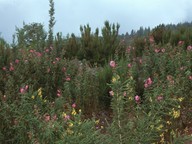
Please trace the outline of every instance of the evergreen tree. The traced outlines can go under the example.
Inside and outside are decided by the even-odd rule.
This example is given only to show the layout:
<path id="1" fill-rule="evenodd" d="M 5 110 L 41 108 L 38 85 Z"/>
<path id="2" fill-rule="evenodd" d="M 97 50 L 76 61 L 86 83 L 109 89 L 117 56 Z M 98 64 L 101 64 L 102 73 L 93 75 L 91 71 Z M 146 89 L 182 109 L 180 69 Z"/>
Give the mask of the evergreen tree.
<path id="1" fill-rule="evenodd" d="M 54 1 L 53 0 L 49 0 L 50 4 L 49 17 L 50 15 L 49 26 L 48 41 L 48 46 L 52 45 L 53 43 L 53 28 L 55 24 L 55 17 L 54 16 L 55 12 L 54 5 Z"/>

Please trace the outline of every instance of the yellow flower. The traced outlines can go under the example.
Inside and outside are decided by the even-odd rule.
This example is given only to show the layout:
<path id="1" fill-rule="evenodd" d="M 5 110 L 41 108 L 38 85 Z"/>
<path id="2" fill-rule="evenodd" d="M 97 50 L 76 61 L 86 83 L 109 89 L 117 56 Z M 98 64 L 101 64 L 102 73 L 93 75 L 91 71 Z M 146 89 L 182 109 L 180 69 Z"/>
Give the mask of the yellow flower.
<path id="1" fill-rule="evenodd" d="M 163 125 L 161 123 L 156 129 L 159 131 L 163 128 Z"/>
<path id="2" fill-rule="evenodd" d="M 38 91 L 38 95 L 41 99 L 42 97 L 42 88 L 39 88 Z"/>
<path id="3" fill-rule="evenodd" d="M 81 109 L 79 109 L 79 113 L 81 113 Z"/>
<path id="4" fill-rule="evenodd" d="M 184 99 L 185 98 L 181 97 L 177 99 L 180 101 L 181 103 Z"/>
<path id="5" fill-rule="evenodd" d="M 114 83 L 120 79 L 120 76 L 118 75 L 116 75 L 112 77 L 112 83 Z"/>
<path id="6" fill-rule="evenodd" d="M 34 99 L 35 99 L 35 96 L 33 94 L 31 98 Z"/>
<path id="7" fill-rule="evenodd" d="M 174 110 L 174 107 L 172 110 L 173 115 L 173 119 L 174 117 L 175 119 L 179 117 L 180 117 L 180 110 L 176 110 L 178 111 Z"/>
<path id="8" fill-rule="evenodd" d="M 103 127 L 105 126 L 101 126 L 101 129 L 105 128 Z"/>
<path id="9" fill-rule="evenodd" d="M 132 98 L 134 97 L 130 96 L 127 98 L 132 101 L 134 99 Z"/>
<path id="10" fill-rule="evenodd" d="M 68 128 L 67 129 L 67 133 L 69 134 L 73 134 L 73 131 Z"/>
<path id="11" fill-rule="evenodd" d="M 161 139 L 160 142 L 163 143 L 164 143 L 164 133 L 163 133 L 161 134 L 160 135 Z"/>
<path id="12" fill-rule="evenodd" d="M 76 115 L 77 114 L 74 108 L 73 109 L 71 113 L 72 115 Z"/>
<path id="13" fill-rule="evenodd" d="M 165 122 L 169 125 L 171 125 L 173 123 L 169 121 Z"/>
<path id="14" fill-rule="evenodd" d="M 70 122 L 68 125 L 69 127 L 73 127 L 73 123 Z"/>
<path id="15" fill-rule="evenodd" d="M 68 116 L 67 115 L 67 114 L 63 112 L 62 115 L 64 117 Z"/>
<path id="16" fill-rule="evenodd" d="M 101 119 L 99 119 L 95 121 L 95 124 L 99 124 L 100 120 Z"/>

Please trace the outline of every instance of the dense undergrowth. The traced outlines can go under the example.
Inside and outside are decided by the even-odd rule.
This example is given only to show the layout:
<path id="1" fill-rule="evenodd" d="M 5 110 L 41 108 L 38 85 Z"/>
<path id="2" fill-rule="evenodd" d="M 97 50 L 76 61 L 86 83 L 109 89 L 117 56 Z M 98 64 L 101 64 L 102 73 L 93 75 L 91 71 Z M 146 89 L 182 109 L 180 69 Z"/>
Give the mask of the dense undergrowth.
<path id="1" fill-rule="evenodd" d="M 119 25 L 106 23 L 102 31 L 102 36 L 99 36 L 99 29 L 92 33 L 89 25 L 80 28 L 82 37 L 78 38 L 73 34 L 65 39 L 58 33 L 52 46 L 46 46 L 46 33 L 43 32 L 41 25 L 29 25 L 17 30 L 18 43 L 13 43 L 11 48 L 2 38 L 0 45 L 0 139 L 0 143 L 46 143 L 91 144 L 95 143 L 102 144 L 125 144 L 168 143 L 179 144 L 191 141 L 192 95 L 192 50 L 190 34 L 189 28 L 185 29 L 168 30 L 163 26 L 159 26 L 145 36 L 134 36 L 129 39 L 119 39 L 118 34 Z M 41 39 L 36 39 L 29 34 L 33 27 L 38 27 L 38 33 L 33 33 L 42 36 Z M 102 116 L 97 115 L 102 112 Z"/>

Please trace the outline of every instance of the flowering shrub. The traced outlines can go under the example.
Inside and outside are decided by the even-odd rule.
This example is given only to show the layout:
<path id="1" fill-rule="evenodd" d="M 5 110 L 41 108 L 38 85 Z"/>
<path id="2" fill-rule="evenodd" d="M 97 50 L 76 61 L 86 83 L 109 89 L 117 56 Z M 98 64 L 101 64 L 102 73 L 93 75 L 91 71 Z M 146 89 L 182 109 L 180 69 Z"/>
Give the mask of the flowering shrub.
<path id="1" fill-rule="evenodd" d="M 0 142 L 5 143 L 86 143 L 101 143 L 105 144 L 116 143 L 172 143 L 190 141 L 190 129 L 192 125 L 191 120 L 192 101 L 191 97 L 192 93 L 192 58 L 191 44 L 186 47 L 186 42 L 182 40 L 177 42 L 175 46 L 169 44 L 165 45 L 160 44 L 156 45 L 154 38 L 150 35 L 149 39 L 138 39 L 139 45 L 135 44 L 136 47 L 142 44 L 141 49 L 129 45 L 123 53 L 124 44 L 112 50 L 114 52 L 109 59 L 109 52 L 107 52 L 108 62 L 104 63 L 105 59 L 96 58 L 96 61 L 102 61 L 102 65 L 96 62 L 89 57 L 90 61 L 74 58 L 66 59 L 65 49 L 58 49 L 53 46 L 40 51 L 30 46 L 26 49 L 12 49 L 1 47 L 0 60 L 0 100 Z M 105 121 L 95 118 L 100 111 L 112 112 L 112 115 L 103 113 Z M 90 41 L 84 39 L 84 44 L 87 54 L 89 56 L 87 42 L 91 47 Z M 110 46 L 106 34 L 105 45 L 109 48 Z M 96 38 L 92 34 L 90 38 Z M 109 29 L 104 32 L 110 32 Z M 93 49 L 90 53 L 94 53 Z M 76 54 L 70 53 L 74 56 Z"/>

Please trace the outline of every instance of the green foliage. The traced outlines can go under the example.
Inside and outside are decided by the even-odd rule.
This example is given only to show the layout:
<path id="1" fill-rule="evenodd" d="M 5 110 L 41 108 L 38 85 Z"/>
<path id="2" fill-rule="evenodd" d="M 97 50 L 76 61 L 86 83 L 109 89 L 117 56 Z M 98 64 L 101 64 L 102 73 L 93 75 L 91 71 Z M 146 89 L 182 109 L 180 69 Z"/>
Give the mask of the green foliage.
<path id="1" fill-rule="evenodd" d="M 54 16 L 55 12 L 54 5 L 54 1 L 53 0 L 49 0 L 50 5 L 49 16 L 50 16 L 49 25 L 48 40 L 48 46 L 51 46 L 53 43 L 53 37 L 54 39 L 53 34 L 53 30 L 55 23 L 55 17 Z"/>
<path id="2" fill-rule="evenodd" d="M 44 29 L 42 24 L 38 23 L 34 23 L 28 24 L 23 23 L 23 27 L 21 28 L 16 28 L 17 47 L 20 48 L 25 49 L 29 49 L 35 47 L 35 49 L 39 51 L 43 51 L 44 49 L 45 44 L 45 40 L 47 35 Z"/>

